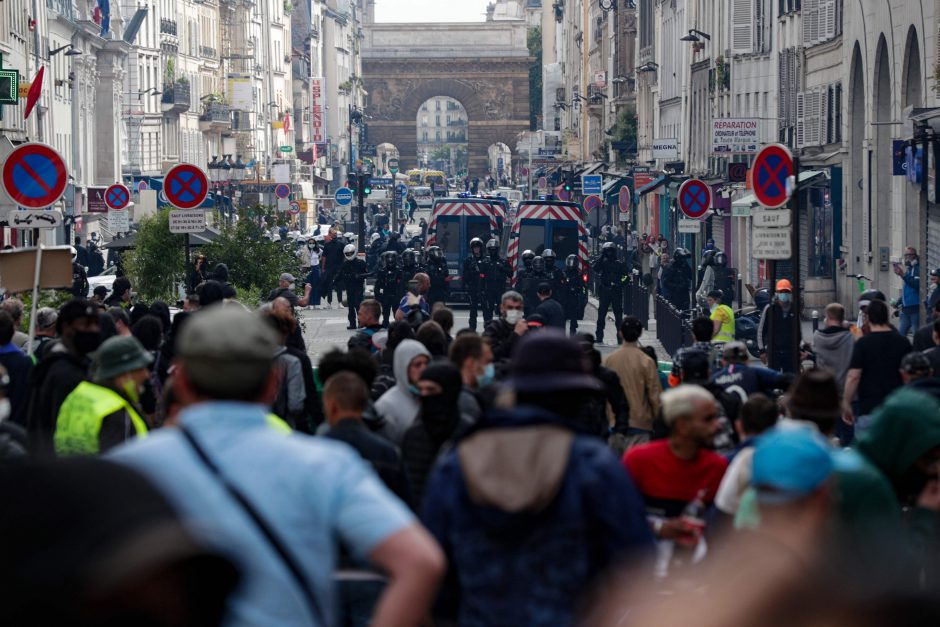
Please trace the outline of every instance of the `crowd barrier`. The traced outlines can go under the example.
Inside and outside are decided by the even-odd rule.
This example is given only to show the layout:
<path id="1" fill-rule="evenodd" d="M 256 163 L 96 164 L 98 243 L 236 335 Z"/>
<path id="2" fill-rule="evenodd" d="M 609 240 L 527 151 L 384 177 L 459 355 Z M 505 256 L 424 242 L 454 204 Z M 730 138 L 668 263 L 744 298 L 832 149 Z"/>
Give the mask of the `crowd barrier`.
<path id="1" fill-rule="evenodd" d="M 682 312 L 674 307 L 671 303 L 659 295 L 655 295 L 655 313 L 657 336 L 664 349 L 673 357 L 681 347 L 692 345 L 691 328 Z"/>

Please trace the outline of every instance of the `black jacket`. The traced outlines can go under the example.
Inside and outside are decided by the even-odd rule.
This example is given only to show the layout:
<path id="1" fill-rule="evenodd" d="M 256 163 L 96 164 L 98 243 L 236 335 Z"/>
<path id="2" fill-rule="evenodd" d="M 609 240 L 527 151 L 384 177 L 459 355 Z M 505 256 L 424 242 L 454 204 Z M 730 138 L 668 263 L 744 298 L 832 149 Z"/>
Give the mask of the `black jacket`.
<path id="1" fill-rule="evenodd" d="M 367 264 L 361 259 L 357 257 L 350 260 L 346 260 L 340 269 L 337 276 L 337 283 L 341 284 L 346 290 L 350 290 L 358 293 L 362 293 L 364 289 L 364 280 L 369 274 Z"/>
<path id="2" fill-rule="evenodd" d="M 542 301 L 535 309 L 534 313 L 542 316 L 545 320 L 546 326 L 564 329 L 566 320 L 564 310 L 561 304 L 553 297 Z"/>
<path id="3" fill-rule="evenodd" d="M 407 429 L 403 437 L 401 446 L 403 463 L 408 483 L 412 493 L 411 507 L 415 512 L 420 512 L 422 507 L 426 483 L 429 475 L 439 454 L 458 431 L 461 424 L 459 416 L 455 415 L 448 424 L 428 426 L 424 421 L 423 417 L 419 416 L 411 427 Z"/>
<path id="4" fill-rule="evenodd" d="M 511 357 L 512 351 L 516 343 L 521 337 L 515 333 L 514 327 L 501 318 L 491 320 L 486 326 L 483 332 L 483 337 L 488 338 L 491 344 L 494 360 L 499 361 L 508 361 Z"/>
<path id="5" fill-rule="evenodd" d="M 51 457 L 55 456 L 53 439 L 55 431 L 58 413 L 65 398 L 87 377 L 88 360 L 76 356 L 69 352 L 64 350 L 48 353 L 32 371 L 28 408 L 27 429 L 33 454 L 40 457 Z"/>
<path id="6" fill-rule="evenodd" d="M 20 351 L 0 353 L 0 363 L 7 371 L 9 378 L 9 384 L 6 390 L 6 396 L 10 399 L 11 411 L 9 418 L 10 421 L 17 424 L 25 429 L 27 424 L 27 412 L 29 399 L 30 377 L 33 367 L 32 360 Z"/>
<path id="7" fill-rule="evenodd" d="M 463 266 L 463 272 L 462 276 L 465 289 L 475 292 L 478 292 L 482 290 L 485 283 L 485 265 L 483 256 L 478 258 L 471 254 L 465 260 Z"/>
<path id="8" fill-rule="evenodd" d="M 355 419 L 345 419 L 340 421 L 326 432 L 325 437 L 346 443 L 357 451 L 364 460 L 370 463 L 375 471 L 390 490 L 406 503 L 411 501 L 411 493 L 406 480 L 401 458 L 396 447 L 383 438 L 371 432 L 362 421 Z"/>

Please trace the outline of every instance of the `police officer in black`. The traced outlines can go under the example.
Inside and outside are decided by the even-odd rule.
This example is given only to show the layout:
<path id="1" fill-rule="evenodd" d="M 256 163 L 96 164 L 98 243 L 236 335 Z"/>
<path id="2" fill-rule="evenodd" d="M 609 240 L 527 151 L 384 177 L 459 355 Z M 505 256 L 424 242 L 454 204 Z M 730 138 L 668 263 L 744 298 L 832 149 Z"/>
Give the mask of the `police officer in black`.
<path id="1" fill-rule="evenodd" d="M 427 297 L 430 306 L 437 302 L 445 303 L 447 296 L 447 291 L 449 272 L 446 260 L 440 247 L 436 246 L 432 246 L 427 249 L 427 273 L 430 279 L 430 288 Z"/>
<path id="2" fill-rule="evenodd" d="M 562 286 L 564 279 L 564 274 L 563 269 L 556 266 L 556 253 L 551 249 L 545 249 L 541 256 L 544 262 L 544 271 L 549 280 L 554 295 L 561 295 Z"/>
<path id="3" fill-rule="evenodd" d="M 578 322 L 583 319 L 585 308 L 588 301 L 586 285 L 582 271 L 580 260 L 577 255 L 573 254 L 566 258 L 563 274 L 563 284 L 559 293 L 562 297 L 562 302 L 571 335 L 575 335 L 578 328 Z"/>
<path id="4" fill-rule="evenodd" d="M 530 286 L 532 282 L 532 264 L 536 254 L 531 250 L 525 250 L 521 256 L 521 264 L 517 271 L 515 285 L 516 291 L 525 297 L 525 294 L 537 286 Z M 531 313 L 537 303 L 531 304 L 525 299 L 524 306 L 524 314 Z"/>
<path id="5" fill-rule="evenodd" d="M 526 316 L 534 313 L 535 309 L 540 303 L 538 296 L 538 286 L 543 283 L 550 283 L 550 279 L 545 272 L 545 264 L 544 260 L 541 256 L 537 256 L 532 261 L 532 266 L 527 285 L 523 293 Z"/>
<path id="6" fill-rule="evenodd" d="M 78 261 L 78 250 L 74 247 L 71 248 L 72 258 L 72 283 L 71 292 L 74 297 L 83 299 L 87 297 L 89 284 L 85 267 Z"/>
<path id="7" fill-rule="evenodd" d="M 408 248 L 401 254 L 402 266 L 402 271 L 406 282 L 412 279 L 418 272 L 426 273 L 426 268 L 420 263 L 419 254 L 414 248 Z"/>
<path id="8" fill-rule="evenodd" d="M 485 325 L 492 317 L 492 309 L 486 311 L 484 294 L 485 288 L 485 271 L 483 254 L 484 248 L 483 241 L 479 238 L 473 238 L 470 243 L 470 254 L 465 260 L 463 266 L 463 283 L 468 295 L 470 309 L 469 320 L 469 327 L 472 331 L 476 331 L 478 310 L 482 309 Z"/>
<path id="9" fill-rule="evenodd" d="M 686 248 L 675 248 L 671 264 L 664 269 L 662 277 L 663 288 L 669 296 L 670 301 L 677 310 L 684 311 L 690 309 L 690 291 L 694 276 L 689 261 L 691 254 Z"/>
<path id="10" fill-rule="evenodd" d="M 727 255 L 723 252 L 719 251 L 714 256 L 715 289 L 722 291 L 722 304 L 732 306 L 733 301 L 735 294 L 736 275 L 733 269 L 728 268 L 728 262 Z"/>
<path id="11" fill-rule="evenodd" d="M 364 282 L 369 274 L 366 262 L 358 256 L 355 244 L 347 244 L 343 249 L 345 261 L 338 271 L 336 281 L 343 286 L 346 292 L 348 312 L 349 330 L 355 330 L 357 326 L 358 310 L 364 296 Z"/>
<path id="12" fill-rule="evenodd" d="M 600 258 L 594 262 L 593 267 L 599 300 L 596 339 L 596 343 L 603 343 L 603 339 L 607 312 L 612 306 L 616 323 L 615 328 L 619 329 L 622 321 L 623 295 L 623 289 L 628 276 L 628 270 L 625 264 L 618 259 L 617 245 L 612 242 L 608 242 L 603 245 Z"/>
<path id="13" fill-rule="evenodd" d="M 390 249 L 381 255 L 374 288 L 376 300 L 381 303 L 383 312 L 383 326 L 387 327 L 400 301 L 402 285 L 406 285 L 398 260 L 398 253 Z"/>
<path id="14" fill-rule="evenodd" d="M 499 317 L 501 314 L 499 310 L 502 296 L 507 290 L 512 276 L 512 266 L 504 259 L 500 258 L 500 251 L 499 242 L 494 238 L 487 241 L 486 248 L 487 255 L 483 262 L 485 278 L 484 287 L 484 309 L 490 316 L 487 321 L 494 316 Z"/>

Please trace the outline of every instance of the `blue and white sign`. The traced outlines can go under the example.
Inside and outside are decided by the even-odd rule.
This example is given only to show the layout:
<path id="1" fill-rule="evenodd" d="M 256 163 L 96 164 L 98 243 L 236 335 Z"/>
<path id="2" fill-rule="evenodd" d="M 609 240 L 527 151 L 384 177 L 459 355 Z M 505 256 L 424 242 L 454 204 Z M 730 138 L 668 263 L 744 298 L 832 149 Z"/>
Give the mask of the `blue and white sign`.
<path id="1" fill-rule="evenodd" d="M 601 196 L 603 187 L 602 179 L 602 175 L 582 175 L 582 195 L 586 196 L 593 195 Z"/>
<path id="2" fill-rule="evenodd" d="M 392 178 L 381 178 L 373 177 L 369 179 L 372 186 L 390 186 L 394 182 Z"/>
<path id="3" fill-rule="evenodd" d="M 353 197 L 353 193 L 350 189 L 346 187 L 342 187 L 337 190 L 334 197 L 337 205 L 342 206 L 347 206 L 351 204 Z"/>

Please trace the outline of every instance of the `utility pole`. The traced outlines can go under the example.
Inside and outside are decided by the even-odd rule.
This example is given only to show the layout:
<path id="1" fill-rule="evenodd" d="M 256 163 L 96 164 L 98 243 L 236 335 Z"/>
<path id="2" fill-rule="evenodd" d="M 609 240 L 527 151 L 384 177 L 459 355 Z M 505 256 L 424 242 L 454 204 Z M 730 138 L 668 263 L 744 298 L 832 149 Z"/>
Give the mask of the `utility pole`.
<path id="1" fill-rule="evenodd" d="M 581 20 L 581 31 L 582 35 L 581 50 L 582 61 L 581 74 L 581 91 L 580 96 L 583 100 L 579 101 L 581 113 L 581 153 L 580 158 L 581 162 L 587 162 L 589 143 L 588 133 L 589 129 L 589 113 L 587 107 L 582 103 L 587 103 L 590 40 L 589 23 L 590 18 L 589 14 L 590 4 L 589 0 L 581 0 L 582 15 Z"/>

